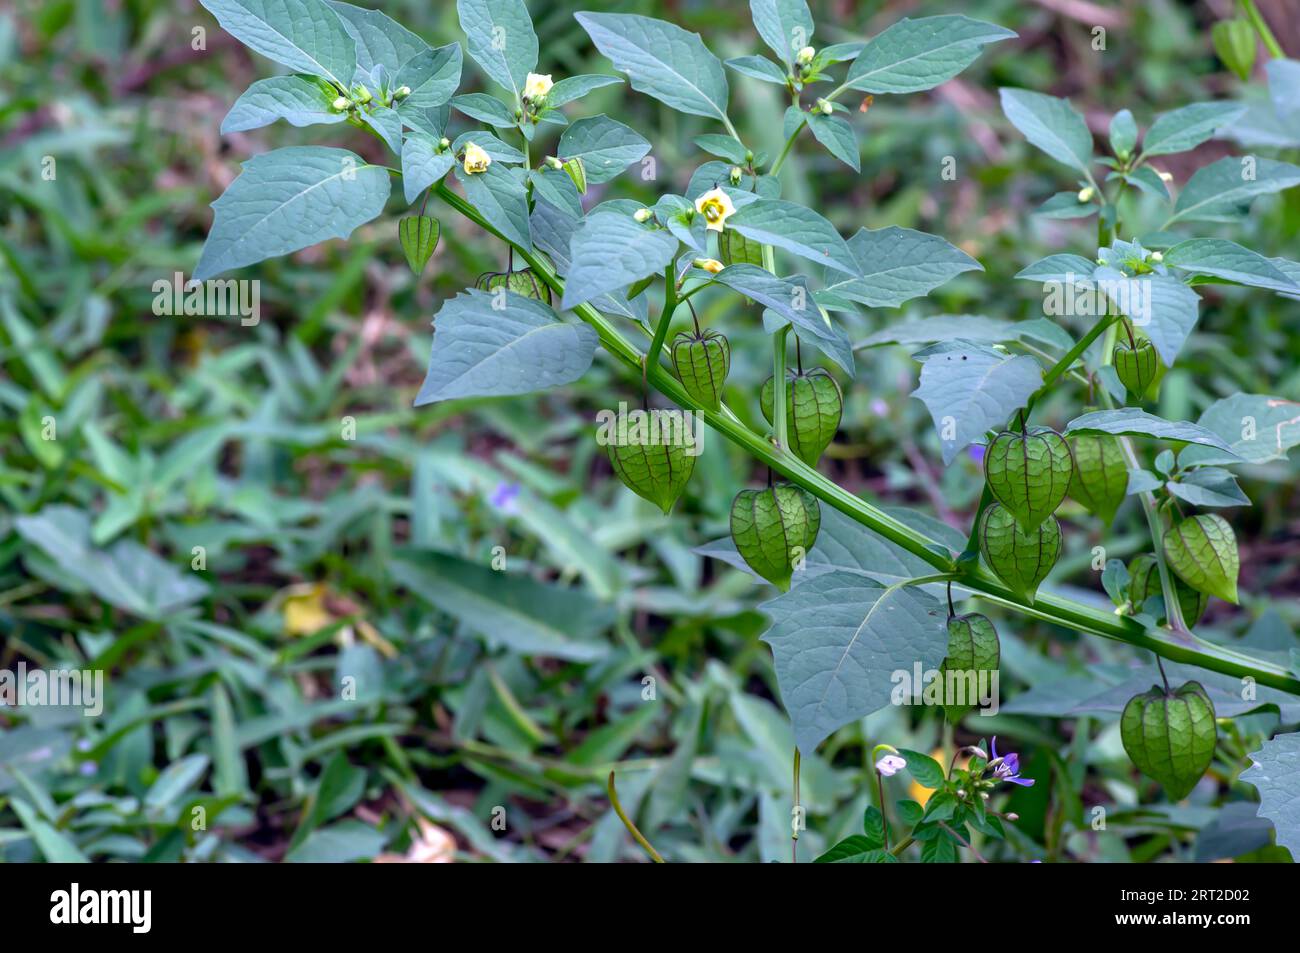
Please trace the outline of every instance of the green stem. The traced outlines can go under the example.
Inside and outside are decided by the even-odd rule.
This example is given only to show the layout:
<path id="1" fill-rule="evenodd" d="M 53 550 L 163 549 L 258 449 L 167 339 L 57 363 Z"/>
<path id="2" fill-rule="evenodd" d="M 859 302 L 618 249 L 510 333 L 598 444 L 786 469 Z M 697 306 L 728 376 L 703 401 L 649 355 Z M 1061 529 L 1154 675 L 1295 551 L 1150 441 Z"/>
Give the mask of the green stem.
<path id="1" fill-rule="evenodd" d="M 945 573 L 958 573 L 963 589 L 1035 619 L 1149 649 L 1164 658 L 1235 676 L 1252 676 L 1259 683 L 1300 696 L 1300 678 L 1278 664 L 1245 658 L 1219 646 L 1171 640 L 1158 630 L 1149 631 L 1132 619 L 1051 594 L 1040 594 L 1030 606 L 981 565 L 956 562 L 956 556 L 947 547 L 847 490 L 745 426 L 725 405 L 718 412 L 706 408 L 689 395 L 676 379 L 651 366 L 651 383 L 680 407 L 696 412 L 716 431 L 787 480 L 799 486 L 868 529 Z M 595 330 L 606 350 L 636 371 L 643 369 L 643 356 L 606 317 L 585 303 L 572 310 Z M 506 241 L 466 200 L 452 191 L 443 180 L 436 187 L 437 195 L 453 208 L 490 233 Z M 530 250 L 516 249 L 536 275 L 561 297 L 565 286 L 548 261 Z"/>
<path id="2" fill-rule="evenodd" d="M 646 852 L 655 863 L 664 864 L 663 858 L 648 841 L 626 814 L 618 798 L 615 785 L 615 772 L 610 770 L 607 783 L 607 792 L 611 805 L 629 833 L 633 838 Z"/>
<path id="3" fill-rule="evenodd" d="M 801 755 L 797 745 L 793 752 L 793 799 L 792 822 L 792 863 L 798 863 L 797 849 L 798 845 L 800 819 L 799 814 L 801 794 L 800 789 L 801 761 Z"/>
<path id="4" fill-rule="evenodd" d="M 655 329 L 654 335 L 645 359 L 645 372 L 648 378 L 658 372 L 661 352 L 678 302 L 672 264 L 670 263 L 665 272 L 665 297 L 663 309 Z"/>
<path id="5" fill-rule="evenodd" d="M 799 134 L 807 123 L 806 118 L 801 120 L 799 124 L 786 141 L 782 150 L 770 169 L 769 174 L 776 177 L 779 173 L 792 149 Z"/>
<path id="6" fill-rule="evenodd" d="M 790 324 L 773 333 L 773 421 L 775 438 L 781 449 L 789 449 L 786 397 L 786 362 L 787 342 Z"/>
<path id="7" fill-rule="evenodd" d="M 1271 57 L 1278 59 L 1285 58 L 1285 53 L 1278 42 L 1275 36 L 1259 12 L 1253 0 L 1241 0 L 1241 5 L 1244 13 L 1260 37 Z"/>

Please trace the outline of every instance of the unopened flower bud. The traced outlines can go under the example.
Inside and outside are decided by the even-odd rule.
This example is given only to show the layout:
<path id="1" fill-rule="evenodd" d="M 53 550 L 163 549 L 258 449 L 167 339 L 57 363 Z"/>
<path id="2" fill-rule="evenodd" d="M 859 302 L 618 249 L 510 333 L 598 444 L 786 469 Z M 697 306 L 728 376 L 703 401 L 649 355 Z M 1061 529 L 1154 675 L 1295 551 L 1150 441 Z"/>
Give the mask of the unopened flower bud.
<path id="1" fill-rule="evenodd" d="M 1091 187 L 1085 187 L 1078 192 L 1078 201 L 1082 203 L 1090 202 L 1094 194 L 1094 189 Z"/>
<path id="2" fill-rule="evenodd" d="M 451 145 L 450 139 L 444 137 L 439 140 L 439 147 L 438 145 L 440 151 L 445 151 L 449 149 Z"/>
<path id="3" fill-rule="evenodd" d="M 643 223 L 649 220 L 652 214 L 651 209 L 642 207 L 636 210 L 633 215 L 634 220 L 639 223 Z"/>
<path id="4" fill-rule="evenodd" d="M 545 160 L 546 164 L 552 169 L 559 170 L 563 168 L 563 162 L 556 157 L 552 156 L 548 156 Z"/>
<path id="5" fill-rule="evenodd" d="M 403 85 L 394 92 L 394 99 L 404 99 L 411 94 L 411 89 L 408 85 Z"/>
<path id="6" fill-rule="evenodd" d="M 815 107 L 822 115 L 831 115 L 834 110 L 833 105 L 828 100 L 819 98 L 816 102 Z"/>
<path id="7" fill-rule="evenodd" d="M 1160 251 L 1155 251 L 1150 254 L 1150 259 L 1154 262 L 1159 263 L 1163 261 L 1163 255 Z"/>
<path id="8" fill-rule="evenodd" d="M 729 172 L 729 176 L 730 182 L 734 185 L 739 185 L 743 174 L 741 169 L 736 166 L 732 166 Z"/>
<path id="9" fill-rule="evenodd" d="M 373 96 L 366 86 L 361 85 L 357 87 L 356 94 L 356 98 L 359 103 L 364 104 L 369 103 Z"/>
<path id="10" fill-rule="evenodd" d="M 1161 171 L 1157 170 L 1157 174 L 1163 182 L 1168 183 L 1173 181 L 1173 175 L 1166 171 Z"/>
<path id="11" fill-rule="evenodd" d="M 696 258 L 693 262 L 694 266 L 703 270 L 711 274 L 716 274 L 723 270 L 723 265 L 719 260 L 708 258 Z"/>
<path id="12" fill-rule="evenodd" d="M 963 789 L 958 789 L 956 793 L 959 799 L 965 799 L 967 796 L 967 792 Z"/>
<path id="13" fill-rule="evenodd" d="M 1005 816 L 1008 821 L 1013 822 L 1019 820 L 1019 814 L 1012 812 L 1014 813 L 1009 813 Z"/>
<path id="14" fill-rule="evenodd" d="M 805 46 L 799 50 L 796 56 L 796 63 L 801 66 L 806 66 L 811 63 L 815 56 L 816 50 L 811 46 Z"/>
<path id="15" fill-rule="evenodd" d="M 351 106 L 351 102 L 346 96 L 339 96 L 333 101 L 332 106 L 335 111 L 342 112 L 347 110 Z"/>

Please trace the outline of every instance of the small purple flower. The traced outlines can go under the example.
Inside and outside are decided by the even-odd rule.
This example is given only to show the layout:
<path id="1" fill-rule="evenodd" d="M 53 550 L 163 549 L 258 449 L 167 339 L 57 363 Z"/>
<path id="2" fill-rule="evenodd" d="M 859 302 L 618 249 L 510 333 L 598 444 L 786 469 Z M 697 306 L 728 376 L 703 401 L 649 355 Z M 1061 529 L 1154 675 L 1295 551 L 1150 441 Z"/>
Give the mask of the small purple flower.
<path id="1" fill-rule="evenodd" d="M 999 757 L 996 746 L 996 737 L 993 737 L 991 750 L 993 758 L 990 764 L 995 779 L 1012 783 L 1023 786 L 1031 786 L 1035 783 L 1034 779 L 1021 778 L 1019 774 L 1019 759 L 1017 753 L 1009 753 L 1003 757 Z"/>
<path id="2" fill-rule="evenodd" d="M 518 497 L 521 489 L 518 483 L 501 482 L 495 489 L 489 497 L 489 502 L 491 506 L 507 514 L 514 514 L 518 512 Z"/>
<path id="3" fill-rule="evenodd" d="M 982 464 L 985 453 L 985 446 L 974 444 L 968 448 L 968 453 L 971 459 L 977 464 Z"/>

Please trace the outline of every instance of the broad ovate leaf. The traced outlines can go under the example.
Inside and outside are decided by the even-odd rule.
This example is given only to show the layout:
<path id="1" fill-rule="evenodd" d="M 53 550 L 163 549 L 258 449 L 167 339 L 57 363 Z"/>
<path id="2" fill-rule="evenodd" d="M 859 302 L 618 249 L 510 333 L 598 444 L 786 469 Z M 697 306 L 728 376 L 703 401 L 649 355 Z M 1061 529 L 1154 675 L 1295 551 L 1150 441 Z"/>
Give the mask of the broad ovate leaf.
<path id="1" fill-rule="evenodd" d="M 447 399 L 523 394 L 566 384 L 578 379 L 590 366 L 599 338 L 587 324 L 561 322 L 544 302 L 503 289 L 491 292 L 469 290 L 446 302 L 435 317 L 433 346 L 428 372 L 415 402 L 417 406 Z"/>
<path id="2" fill-rule="evenodd" d="M 352 83 L 357 64 L 356 46 L 338 13 L 324 0 L 201 0 L 202 4 L 227 32 L 256 52 L 297 72 L 328 79 L 344 89 Z"/>
<path id="3" fill-rule="evenodd" d="M 1086 174 L 1092 163 L 1093 137 L 1083 118 L 1067 100 L 1021 89 L 1003 88 L 1000 92 L 1003 112 L 1029 142 L 1056 160 Z"/>
<path id="4" fill-rule="evenodd" d="M 616 69 L 627 74 L 634 89 L 646 93 L 678 111 L 720 120 L 725 119 L 729 94 L 728 83 L 722 63 L 705 45 L 699 35 L 662 20 L 628 14 L 580 12 L 574 15 L 601 53 L 610 59 Z"/>
<path id="5" fill-rule="evenodd" d="M 870 40 L 850 66 L 845 81 L 847 87 L 872 93 L 908 93 L 930 89 L 960 73 L 978 57 L 986 44 L 1017 36 L 1014 32 L 992 24 L 958 15 L 948 15 L 914 19 L 903 18 Z"/>
<path id="6" fill-rule="evenodd" d="M 815 577 L 761 606 L 774 622 L 762 638 L 771 646 L 782 700 L 792 720 L 799 749 L 808 755 L 836 729 L 889 705 L 894 684 L 892 673 L 899 670 L 911 671 L 918 662 L 923 670 L 937 668 L 947 652 L 947 630 L 936 600 L 913 587 L 885 587 L 860 574 L 837 571 Z"/>
<path id="7" fill-rule="evenodd" d="M 239 267 L 298 250 L 330 238 L 346 238 L 358 226 L 381 214 L 390 192 L 389 170 L 370 164 L 349 150 L 313 146 L 283 148 L 253 158 L 244 163 L 242 173 L 213 204 L 215 219 L 193 276 L 201 281 Z"/>
<path id="8" fill-rule="evenodd" d="M 538 60 L 538 41 L 524 0 L 456 0 L 461 29 L 467 34 L 469 54 L 491 79 L 519 99 L 522 94 L 527 76 L 536 67 Z"/>

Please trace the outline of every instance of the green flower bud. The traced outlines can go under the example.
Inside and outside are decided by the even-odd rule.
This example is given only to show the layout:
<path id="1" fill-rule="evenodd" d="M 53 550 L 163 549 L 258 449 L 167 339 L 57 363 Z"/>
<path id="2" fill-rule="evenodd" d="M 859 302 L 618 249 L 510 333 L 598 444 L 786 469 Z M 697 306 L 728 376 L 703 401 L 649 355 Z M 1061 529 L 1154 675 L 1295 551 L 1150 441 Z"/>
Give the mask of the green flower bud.
<path id="1" fill-rule="evenodd" d="M 813 495 L 800 487 L 788 484 L 778 484 L 762 490 L 748 489 L 740 491 L 733 501 L 730 518 L 731 534 L 737 550 L 751 569 L 783 591 L 788 591 L 793 571 L 800 566 L 815 542 L 820 528 L 820 510 L 818 501 Z"/>
<path id="2" fill-rule="evenodd" d="M 344 96 L 339 96 L 333 101 L 332 106 L 333 109 L 338 112 L 343 112 L 348 110 L 352 104 L 350 100 Z"/>
<path id="3" fill-rule="evenodd" d="M 990 443 L 984 457 L 984 466 L 987 485 L 994 498 L 1004 505 L 1022 527 L 1028 529 L 1038 526 L 1055 512 L 1068 491 L 1074 467 L 1069 445 L 1062 436 L 1049 428 L 1036 427 L 1024 432 L 1003 431 Z"/>
<path id="4" fill-rule="evenodd" d="M 788 372 L 786 387 L 786 416 L 790 450 L 810 466 L 814 466 L 837 432 L 842 415 L 843 399 L 839 386 L 825 370 L 818 368 L 806 373 Z M 769 376 L 760 393 L 760 407 L 769 424 L 773 422 L 773 380 Z"/>
<path id="5" fill-rule="evenodd" d="M 1129 700 L 1121 716 L 1121 737 L 1124 748 L 1136 767 L 1144 774 L 1160 783 L 1171 800 L 1178 801 L 1189 794 L 1211 765 L 1217 740 L 1216 716 L 1213 704 L 1203 687 L 1197 682 L 1187 682 L 1172 693 L 1158 686 Z"/>
<path id="6" fill-rule="evenodd" d="M 986 562 L 998 577 L 1017 594 L 1031 603 L 1038 586 L 1049 573 L 1059 557 L 1061 549 L 1061 537 L 1059 525 L 1054 517 L 1049 517 L 1039 526 L 1025 531 L 1005 507 L 995 503 L 986 509 L 979 526 L 980 551 Z"/>

